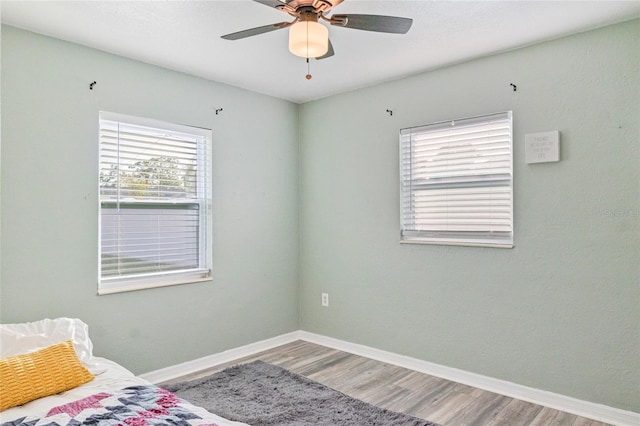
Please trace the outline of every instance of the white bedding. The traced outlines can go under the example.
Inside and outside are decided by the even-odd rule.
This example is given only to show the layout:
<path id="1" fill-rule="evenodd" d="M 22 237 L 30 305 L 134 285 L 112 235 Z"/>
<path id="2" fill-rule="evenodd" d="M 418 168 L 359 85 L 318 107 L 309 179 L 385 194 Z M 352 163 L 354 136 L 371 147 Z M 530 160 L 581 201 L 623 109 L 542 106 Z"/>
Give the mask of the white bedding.
<path id="1" fill-rule="evenodd" d="M 69 423 L 71 416 L 65 414 L 51 415 L 52 409 L 72 403 L 95 395 L 108 393 L 116 395 L 125 388 L 132 386 L 152 386 L 149 382 L 136 376 L 128 370 L 115 362 L 99 357 L 94 357 L 90 352 L 84 356 L 87 363 L 91 365 L 93 371 L 99 372 L 92 381 L 68 391 L 38 399 L 17 407 L 10 408 L 0 412 L 0 425 L 5 423 L 14 424 L 26 424 L 29 419 L 41 419 L 36 425 L 53 423 L 63 426 Z M 245 424 L 228 420 L 211 413 L 200 407 L 195 406 L 185 401 L 180 401 L 180 407 L 200 417 L 193 425 L 240 426 Z M 104 411 L 103 407 L 88 407 L 83 415 L 88 416 Z M 113 425 L 112 421 L 105 420 L 104 424 Z M 156 423 L 150 420 L 149 425 Z"/>

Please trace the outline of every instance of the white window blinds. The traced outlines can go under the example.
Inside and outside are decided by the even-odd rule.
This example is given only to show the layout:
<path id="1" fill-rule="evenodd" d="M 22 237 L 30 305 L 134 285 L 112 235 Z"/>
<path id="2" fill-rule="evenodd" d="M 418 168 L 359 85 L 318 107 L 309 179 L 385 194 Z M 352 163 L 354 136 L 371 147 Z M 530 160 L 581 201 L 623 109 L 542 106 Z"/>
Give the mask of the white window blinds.
<path id="1" fill-rule="evenodd" d="M 401 241 L 408 243 L 426 243 L 513 247 L 512 168 L 512 112 L 507 112 L 485 116 L 444 122 L 404 129 L 400 131 L 401 217 Z"/>
<path id="2" fill-rule="evenodd" d="M 110 113 L 101 112 L 99 124 L 100 166 L 100 268 L 99 293 L 106 293 L 198 281 L 210 277 L 210 219 L 210 161 L 210 130 L 201 129 Z"/>

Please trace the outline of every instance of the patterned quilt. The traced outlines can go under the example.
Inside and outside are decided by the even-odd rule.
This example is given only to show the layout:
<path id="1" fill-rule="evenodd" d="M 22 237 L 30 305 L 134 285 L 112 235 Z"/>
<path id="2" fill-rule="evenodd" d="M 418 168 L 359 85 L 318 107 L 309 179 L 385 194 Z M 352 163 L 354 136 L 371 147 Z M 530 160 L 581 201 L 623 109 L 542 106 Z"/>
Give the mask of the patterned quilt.
<path id="1" fill-rule="evenodd" d="M 193 406 L 170 392 L 158 387 L 149 385 L 128 387 L 114 393 L 100 393 L 63 405 L 52 408 L 44 418 L 30 417 L 22 417 L 9 422 L 5 422 L 0 426 L 78 426 L 82 425 L 103 426 L 158 426 L 162 425 L 181 426 L 218 426 L 195 414 L 188 408 Z"/>

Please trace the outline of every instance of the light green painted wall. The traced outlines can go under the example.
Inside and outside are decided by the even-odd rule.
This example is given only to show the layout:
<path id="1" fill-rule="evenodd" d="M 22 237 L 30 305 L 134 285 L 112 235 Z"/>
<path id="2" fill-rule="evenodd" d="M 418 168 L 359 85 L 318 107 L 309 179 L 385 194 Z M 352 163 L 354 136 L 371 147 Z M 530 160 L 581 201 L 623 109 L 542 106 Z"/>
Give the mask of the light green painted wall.
<path id="1" fill-rule="evenodd" d="M 305 330 L 585 400 L 640 412 L 640 175 L 640 21 L 636 20 L 305 104 L 300 109 L 301 147 L 301 326 Z M 514 110 L 515 249 L 405 245 L 399 245 L 398 132 L 400 128 L 506 110 Z M 561 131 L 561 163 L 526 165 L 524 154 L 524 134 L 552 130 Z M 321 308 L 320 292 L 330 293 L 330 308 Z M 518 85 L 513 93 L 510 83 Z"/>
<path id="2" fill-rule="evenodd" d="M 301 328 L 311 331 L 526 385 L 639 412 L 640 292 L 639 109 L 639 21 L 633 21 L 298 106 L 293 104 L 8 27 L 2 27 L 1 275 L 0 280 L 0 321 L 18 322 L 62 315 L 80 317 L 89 323 L 97 354 L 115 359 L 139 374 Z M 96 297 L 97 253 L 97 110 L 108 110 L 214 129 L 214 282 Z M 402 127 L 502 110 L 515 111 L 515 248 L 511 250 L 398 244 L 398 130 Z M 523 134 L 556 129 L 562 131 L 562 163 L 525 165 Z M 320 292 L 330 292 L 331 307 L 320 308 Z M 93 92 L 87 89 L 92 80 L 99 82 Z M 218 117 L 213 109 L 225 108 Z"/>
<path id="3" fill-rule="evenodd" d="M 149 65 L 9 27 L 2 27 L 2 256 L 0 309 L 2 322 L 19 322 L 59 316 L 76 316 L 88 323 L 97 354 L 114 359 L 138 374 L 201 357 L 298 329 L 298 108 L 295 104 Z M 213 282 L 102 296 L 96 296 L 97 265 L 98 161 L 97 123 L 99 109 L 213 129 Z M 94 91 L 89 90 L 90 81 L 98 81 Z M 224 108 L 216 117 L 215 108 Z"/>

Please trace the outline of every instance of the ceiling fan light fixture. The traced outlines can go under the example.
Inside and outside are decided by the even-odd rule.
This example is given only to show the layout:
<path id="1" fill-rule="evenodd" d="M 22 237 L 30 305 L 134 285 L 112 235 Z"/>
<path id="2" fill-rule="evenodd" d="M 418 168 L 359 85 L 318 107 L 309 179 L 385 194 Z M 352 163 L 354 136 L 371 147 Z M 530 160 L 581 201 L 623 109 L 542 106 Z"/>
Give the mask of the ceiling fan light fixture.
<path id="1" fill-rule="evenodd" d="M 301 21 L 292 25 L 289 30 L 289 50 L 294 55 L 306 58 L 314 58 L 322 56 L 328 52 L 329 42 L 329 36 L 327 27 L 315 21 Z"/>

